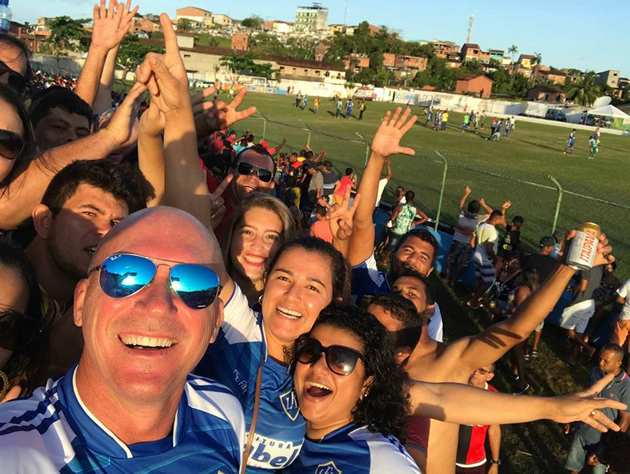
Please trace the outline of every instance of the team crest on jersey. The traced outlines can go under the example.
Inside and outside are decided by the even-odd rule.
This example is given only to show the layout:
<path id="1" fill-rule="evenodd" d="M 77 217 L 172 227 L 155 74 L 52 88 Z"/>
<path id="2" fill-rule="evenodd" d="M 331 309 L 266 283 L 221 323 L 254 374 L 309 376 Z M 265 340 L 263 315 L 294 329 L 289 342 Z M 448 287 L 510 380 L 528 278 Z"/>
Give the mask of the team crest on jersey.
<path id="1" fill-rule="evenodd" d="M 293 389 L 279 396 L 283 408 L 285 412 L 292 421 L 296 420 L 300 412 L 299 407 L 297 401 L 296 395 Z"/>
<path id="2" fill-rule="evenodd" d="M 318 465 L 315 471 L 315 474 L 342 474 L 342 470 L 338 468 L 337 467 L 333 461 L 330 461 L 330 462 L 323 464 Z"/>

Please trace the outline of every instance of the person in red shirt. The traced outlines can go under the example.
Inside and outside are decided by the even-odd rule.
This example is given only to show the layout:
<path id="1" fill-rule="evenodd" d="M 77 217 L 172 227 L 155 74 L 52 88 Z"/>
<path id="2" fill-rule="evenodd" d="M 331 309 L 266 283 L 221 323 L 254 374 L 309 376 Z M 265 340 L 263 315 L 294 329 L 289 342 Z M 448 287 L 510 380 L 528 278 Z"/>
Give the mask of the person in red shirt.
<path id="1" fill-rule="evenodd" d="M 498 474 L 500 462 L 501 425 L 460 425 L 456 464 L 456 474 Z M 489 365 L 478 369 L 470 376 L 469 384 L 478 388 L 498 392 L 495 388 L 487 383 L 493 379 L 495 367 L 493 363 Z M 485 448 L 486 435 L 488 439 L 492 457 L 488 469 Z"/>
<path id="2" fill-rule="evenodd" d="M 326 217 L 327 213 L 327 208 L 319 204 L 315 207 L 315 216 L 317 220 L 311 225 L 310 231 L 310 235 L 321 239 L 332 244 L 333 242 L 333 237 L 332 233 L 330 229 L 330 224 Z"/>
<path id="3" fill-rule="evenodd" d="M 356 188 L 357 180 L 356 176 L 354 173 L 353 168 L 349 167 L 345 169 L 345 176 L 338 181 L 336 189 L 335 189 L 333 198 L 335 203 L 340 204 L 343 200 L 345 193 L 347 187 L 350 186 L 352 190 Z"/>

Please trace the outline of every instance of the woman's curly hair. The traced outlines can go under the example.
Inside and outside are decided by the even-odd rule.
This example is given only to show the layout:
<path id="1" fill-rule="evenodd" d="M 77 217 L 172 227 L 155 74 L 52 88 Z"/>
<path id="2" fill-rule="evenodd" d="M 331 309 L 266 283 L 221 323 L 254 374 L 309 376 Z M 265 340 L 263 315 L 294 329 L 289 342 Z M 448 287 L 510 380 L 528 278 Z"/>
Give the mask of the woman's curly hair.
<path id="1" fill-rule="evenodd" d="M 409 383 L 407 374 L 396 362 L 394 350 L 388 338 L 387 331 L 373 315 L 358 307 L 351 305 L 332 304 L 321 312 L 309 334 L 318 326 L 325 325 L 350 332 L 362 343 L 366 378 L 373 377 L 365 395 L 358 400 L 352 412 L 352 419 L 359 426 L 366 426 L 371 431 L 394 436 L 403 442 L 404 417 L 409 413 Z M 286 353 L 290 362 L 290 373 L 294 374 L 296 366 L 295 353 L 297 343 Z"/>

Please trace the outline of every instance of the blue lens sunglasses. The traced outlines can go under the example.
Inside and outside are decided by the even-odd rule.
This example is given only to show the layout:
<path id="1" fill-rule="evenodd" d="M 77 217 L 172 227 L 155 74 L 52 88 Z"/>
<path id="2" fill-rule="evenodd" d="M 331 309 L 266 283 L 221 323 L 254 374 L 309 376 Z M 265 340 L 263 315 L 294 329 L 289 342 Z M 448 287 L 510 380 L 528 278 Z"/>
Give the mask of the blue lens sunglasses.
<path id="1" fill-rule="evenodd" d="M 104 293 L 113 298 L 118 299 L 132 296 L 151 284 L 155 277 L 158 266 L 163 265 L 169 266 L 169 273 L 170 287 L 187 306 L 193 309 L 202 309 L 211 305 L 219 294 L 222 288 L 217 274 L 207 266 L 196 264 L 181 263 L 173 261 L 174 265 L 169 265 L 163 263 L 156 263 L 153 259 L 144 256 L 126 253 L 116 253 L 106 258 L 101 264 L 89 270 L 88 275 L 96 271 L 100 271 L 99 282 Z"/>

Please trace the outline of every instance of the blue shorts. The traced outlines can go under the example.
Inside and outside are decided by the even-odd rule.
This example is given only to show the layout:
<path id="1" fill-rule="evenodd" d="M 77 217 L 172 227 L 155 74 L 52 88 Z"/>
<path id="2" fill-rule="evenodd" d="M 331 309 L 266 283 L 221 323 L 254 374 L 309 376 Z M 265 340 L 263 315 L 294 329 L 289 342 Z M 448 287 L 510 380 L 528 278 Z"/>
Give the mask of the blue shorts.
<path id="1" fill-rule="evenodd" d="M 575 144 L 574 140 L 569 140 L 568 143 L 568 147 L 574 147 L 574 142 Z"/>

